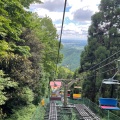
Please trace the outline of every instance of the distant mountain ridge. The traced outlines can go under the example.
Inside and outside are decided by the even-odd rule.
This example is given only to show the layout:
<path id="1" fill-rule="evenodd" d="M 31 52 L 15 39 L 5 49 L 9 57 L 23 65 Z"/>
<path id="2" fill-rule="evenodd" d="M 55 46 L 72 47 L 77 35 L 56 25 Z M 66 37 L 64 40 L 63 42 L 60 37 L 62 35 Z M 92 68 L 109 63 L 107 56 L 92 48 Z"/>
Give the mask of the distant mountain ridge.
<path id="1" fill-rule="evenodd" d="M 63 60 L 61 64 L 61 66 L 68 67 L 71 71 L 75 71 L 78 67 L 79 69 L 80 63 L 80 55 L 82 51 L 83 51 L 85 46 L 87 45 L 87 41 L 85 40 L 66 40 L 64 39 L 62 40 L 63 48 L 61 51 L 61 52 L 64 56 Z"/>
<path id="2" fill-rule="evenodd" d="M 87 40 L 72 40 L 62 39 L 61 41 L 63 45 L 66 44 L 74 44 L 78 46 L 83 46 L 87 45 Z"/>

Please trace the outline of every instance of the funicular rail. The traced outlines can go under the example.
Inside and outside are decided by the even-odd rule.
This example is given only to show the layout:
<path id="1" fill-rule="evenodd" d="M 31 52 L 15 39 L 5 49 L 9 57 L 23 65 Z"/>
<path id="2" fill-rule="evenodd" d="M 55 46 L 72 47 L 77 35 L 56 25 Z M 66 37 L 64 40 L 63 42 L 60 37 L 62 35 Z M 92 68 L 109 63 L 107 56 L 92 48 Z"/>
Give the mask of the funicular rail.
<path id="1" fill-rule="evenodd" d="M 82 118 L 84 120 L 100 120 L 100 118 L 93 113 L 90 109 L 83 104 L 75 104 L 75 107 Z"/>
<path id="2" fill-rule="evenodd" d="M 53 100 L 52 102 L 51 100 L 50 105 L 49 118 L 49 120 L 57 120 L 57 111 L 56 104 Z"/>

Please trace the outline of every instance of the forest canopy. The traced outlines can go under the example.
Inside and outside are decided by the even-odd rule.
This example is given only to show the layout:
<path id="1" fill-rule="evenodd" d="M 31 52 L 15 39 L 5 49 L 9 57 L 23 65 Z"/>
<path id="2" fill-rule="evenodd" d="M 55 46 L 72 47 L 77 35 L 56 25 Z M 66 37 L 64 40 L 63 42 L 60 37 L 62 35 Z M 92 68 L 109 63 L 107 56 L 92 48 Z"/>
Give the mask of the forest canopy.
<path id="1" fill-rule="evenodd" d="M 48 84 L 50 80 L 55 79 L 51 76 L 56 68 L 56 61 L 58 50 L 58 36 L 57 31 L 53 24 L 51 19 L 48 17 L 40 18 L 37 14 L 29 12 L 24 8 L 29 8 L 29 5 L 34 2 L 42 3 L 38 0 L 1 0 L 0 0 L 0 4 L 1 8 L 0 11 L 1 15 L 0 16 L 0 119 L 19 120 L 25 112 L 26 110 L 31 112 L 28 114 L 26 111 L 26 120 L 30 119 L 36 107 L 42 98 L 48 96 Z M 61 60 L 63 55 L 60 55 L 59 63 Z"/>

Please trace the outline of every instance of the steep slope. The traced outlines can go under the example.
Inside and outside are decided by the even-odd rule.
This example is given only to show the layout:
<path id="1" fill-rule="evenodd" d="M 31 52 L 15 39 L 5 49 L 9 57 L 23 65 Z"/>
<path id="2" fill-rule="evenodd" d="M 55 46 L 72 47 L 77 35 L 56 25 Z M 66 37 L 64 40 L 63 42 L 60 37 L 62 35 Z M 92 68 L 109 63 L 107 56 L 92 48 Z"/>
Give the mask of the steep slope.
<path id="1" fill-rule="evenodd" d="M 84 48 L 84 47 L 87 43 L 87 41 L 83 40 L 85 41 L 75 40 L 63 40 L 62 43 L 64 46 L 62 50 L 61 51 L 61 52 L 64 56 L 63 60 L 61 64 L 61 66 L 63 66 L 68 67 L 71 71 L 75 71 L 80 65 L 79 66 L 80 62 L 80 55 Z"/>

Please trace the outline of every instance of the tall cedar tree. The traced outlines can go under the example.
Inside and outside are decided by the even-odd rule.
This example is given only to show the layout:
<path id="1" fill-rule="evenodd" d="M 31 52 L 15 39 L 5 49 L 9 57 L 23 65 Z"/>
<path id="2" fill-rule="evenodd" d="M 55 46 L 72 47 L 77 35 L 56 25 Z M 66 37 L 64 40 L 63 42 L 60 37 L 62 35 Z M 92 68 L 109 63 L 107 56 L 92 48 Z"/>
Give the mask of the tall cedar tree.
<path id="1" fill-rule="evenodd" d="M 90 28 L 89 26 L 88 35 L 88 44 L 85 48 L 81 55 L 81 60 L 80 62 L 81 66 L 79 72 L 87 71 L 89 74 L 85 80 L 84 79 L 83 88 L 83 96 L 86 97 L 90 98 L 93 101 L 98 101 L 98 94 L 101 82 L 102 82 L 102 79 L 109 78 L 113 76 L 116 71 L 116 64 L 115 62 L 103 68 L 96 71 L 94 70 L 97 68 L 108 63 L 109 62 L 118 58 L 119 58 L 120 53 L 119 53 L 107 60 L 101 64 L 96 66 L 97 67 L 92 68 L 92 66 L 94 66 L 98 63 L 102 61 L 113 54 L 119 51 L 120 49 L 120 1 L 118 0 L 101 0 L 101 2 L 99 6 L 99 12 L 95 13 L 91 18 L 92 22 Z M 110 70 L 110 71 L 107 72 L 103 74 L 100 73 L 109 70 Z M 104 96 L 108 93 L 104 93 L 103 92 Z M 113 97 L 109 95 L 109 94 L 107 95 L 111 97 Z M 115 69 L 113 70 L 110 69 Z M 91 76 L 93 77 L 88 77 Z"/>

